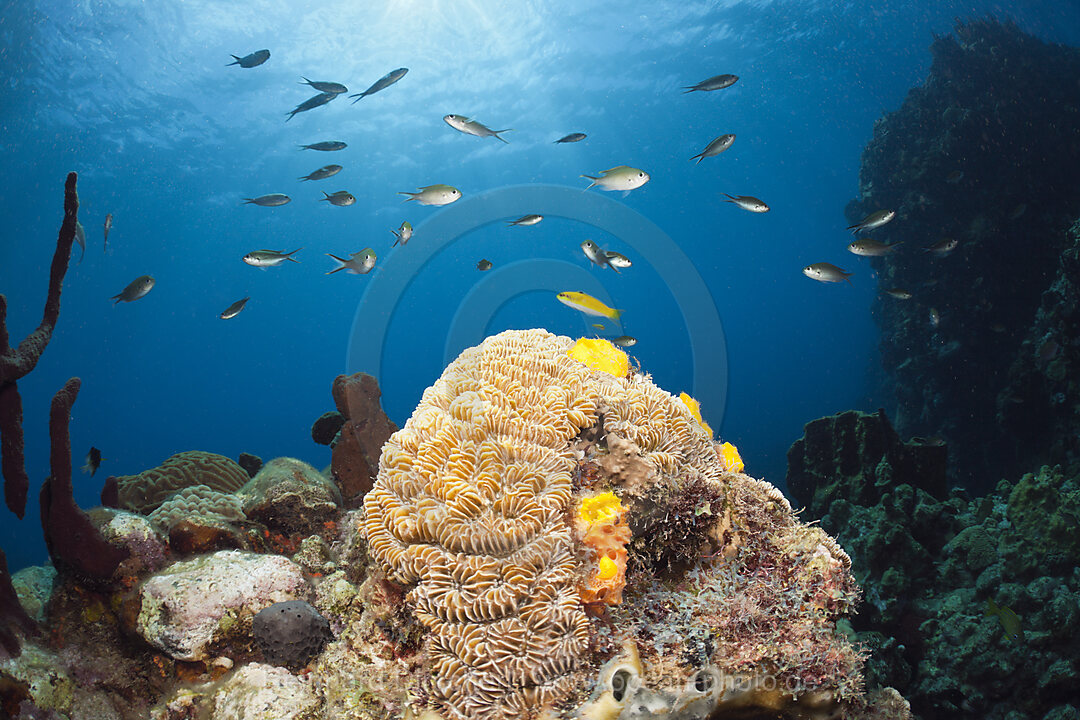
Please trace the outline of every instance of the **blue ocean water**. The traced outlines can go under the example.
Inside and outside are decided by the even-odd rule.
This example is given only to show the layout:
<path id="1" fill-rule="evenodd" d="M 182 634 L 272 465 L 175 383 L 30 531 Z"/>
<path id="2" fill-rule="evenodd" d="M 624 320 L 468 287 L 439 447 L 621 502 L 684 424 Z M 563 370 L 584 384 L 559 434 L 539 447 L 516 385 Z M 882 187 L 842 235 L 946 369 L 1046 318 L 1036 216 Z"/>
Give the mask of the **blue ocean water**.
<path id="1" fill-rule="evenodd" d="M 859 156 L 877 119 L 926 76 L 932 35 L 949 33 L 955 17 L 1006 16 L 1045 41 L 1080 43 L 1080 15 L 1069 4 L 1045 2 L 635 2 L 599 5 L 562 1 L 212 2 L 6 2 L 0 17 L 0 218 L 0 291 L 8 297 L 8 328 L 17 342 L 40 321 L 68 170 L 79 172 L 80 216 L 89 240 L 83 260 L 75 247 L 56 332 L 37 369 L 21 381 L 31 499 L 27 519 L 0 523 L 0 542 L 13 568 L 44 561 L 34 492 L 49 471 L 47 419 L 50 396 L 72 375 L 84 379 L 71 424 L 74 464 L 94 445 L 106 458 L 95 477 L 77 476 L 77 501 L 94 506 L 105 476 L 139 472 L 182 450 L 295 456 L 322 467 L 330 452 L 310 441 L 310 422 L 333 405 L 328 389 L 336 374 L 369 369 L 349 365 L 350 348 L 378 342 L 385 409 L 400 425 L 446 361 L 448 327 L 474 285 L 526 261 L 560 261 L 574 290 L 585 273 L 624 311 L 624 330 L 640 340 L 631 351 L 662 388 L 723 400 L 703 408 L 706 421 L 740 448 L 750 474 L 781 482 L 787 448 L 812 418 L 851 408 L 872 409 L 890 401 L 875 395 L 877 331 L 868 310 L 875 286 L 868 264 L 846 252 L 844 205 L 857 191 Z M 648 171 L 651 181 L 628 195 L 604 194 L 648 220 L 676 243 L 689 266 L 634 249 L 596 223 L 554 213 L 534 228 L 485 221 L 435 254 L 440 238 L 423 235 L 424 222 L 459 209 L 402 204 L 398 192 L 440 182 L 462 189 L 462 203 L 499 189 L 534 185 L 586 189 L 586 175 L 623 164 Z M 558 303 L 551 292 L 523 284 L 520 293 L 495 306 L 470 309 L 469 326 L 487 332 L 537 325 L 567 336 L 621 334 Z M 722 324 L 726 370 L 711 388 L 696 384 L 692 319 L 710 308 L 681 305 L 659 267 L 705 282 Z M 287 112 L 315 93 L 298 82 L 302 77 L 346 83 L 353 94 L 399 66 L 410 70 L 398 84 L 355 103 L 344 97 L 285 122 Z M 432 255 L 405 294 L 374 306 L 363 295 L 408 252 Z M 636 261 L 620 274 L 590 265 L 577 246 L 587 237 Z M 343 256 L 367 247 L 380 257 L 371 275 L 335 274 L 328 252 Z M 299 262 L 261 271 L 240 261 L 251 249 L 300 249 Z M 467 115 L 505 133 L 508 143 L 460 134 L 441 120 L 446 113 Z M 800 268 L 821 260 L 855 271 L 851 285 L 815 283 Z M 114 306 L 110 298 L 143 273 L 158 281 L 146 298 Z M 684 94 L 682 88 L 723 72 L 740 76 L 730 89 Z M 731 150 L 697 164 L 689 160 L 719 134 L 738 135 Z M 762 197 L 772 211 L 753 215 L 721 201 L 723 193 Z M 294 198 L 279 209 L 241 205 L 241 199 L 278 191 Z M 225 63 L 264 47 L 272 52 L 266 64 L 246 70 Z M 302 183 L 297 178 L 331 162 L 346 168 L 333 179 Z M 322 192 L 344 189 L 358 197 L 351 208 L 318 202 Z M 407 219 L 418 229 L 409 245 L 392 249 L 392 230 Z M 348 149 L 326 154 L 297 147 L 322 140 L 345 140 Z M 252 299 L 240 316 L 223 322 L 218 313 L 244 295 Z M 575 130 L 589 134 L 583 143 L 560 145 L 552 141 Z M 108 212 L 115 216 L 107 250 L 103 250 L 102 225 Z M 486 276 L 474 268 L 482 256 L 495 264 Z"/>

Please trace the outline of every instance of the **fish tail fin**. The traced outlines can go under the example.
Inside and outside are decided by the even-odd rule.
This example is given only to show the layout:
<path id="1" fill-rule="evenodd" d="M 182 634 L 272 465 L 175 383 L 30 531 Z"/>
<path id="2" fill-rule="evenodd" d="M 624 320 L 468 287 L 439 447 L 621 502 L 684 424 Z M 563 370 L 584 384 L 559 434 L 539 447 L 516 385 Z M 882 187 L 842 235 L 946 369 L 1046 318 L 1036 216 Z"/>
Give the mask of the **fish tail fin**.
<path id="1" fill-rule="evenodd" d="M 844 281 L 853 286 L 853 284 L 850 279 L 850 277 L 854 274 L 852 273 L 844 273 Z"/>
<path id="2" fill-rule="evenodd" d="M 396 194 L 406 195 L 410 196 L 401 202 L 409 202 L 407 201 L 415 200 L 419 193 L 404 192 L 400 191 Z"/>
<path id="3" fill-rule="evenodd" d="M 330 257 L 337 262 L 338 265 L 332 270 L 326 273 L 327 275 L 336 273 L 346 268 L 346 261 L 343 259 L 330 253 L 325 254 Z"/>
<path id="4" fill-rule="evenodd" d="M 112 295 L 110 299 L 114 299 L 114 306 L 120 302 L 122 293 L 113 296 Z"/>
<path id="5" fill-rule="evenodd" d="M 285 254 L 286 258 L 295 262 L 299 262 L 295 260 L 291 257 L 291 256 L 297 253 L 304 248 L 300 247 L 293 251 Z"/>
<path id="6" fill-rule="evenodd" d="M 254 204 L 254 200 L 250 198 L 243 198 L 243 202 L 240 204 Z"/>
<path id="7" fill-rule="evenodd" d="M 600 178 L 583 174 L 582 173 L 581 177 L 589 179 L 592 181 L 586 189 L 588 189 L 598 184 Z"/>
<path id="8" fill-rule="evenodd" d="M 612 314 L 608 317 L 616 322 L 621 322 L 621 316 L 624 311 L 625 310 L 612 308 Z"/>
<path id="9" fill-rule="evenodd" d="M 996 604 L 992 598 L 987 598 L 986 606 L 984 610 L 984 616 L 991 616 L 999 614 L 1001 608 Z"/>
<path id="10" fill-rule="evenodd" d="M 322 191 L 325 197 L 322 199 L 320 200 L 329 200 L 331 196 L 327 193 L 324 191 Z"/>
<path id="11" fill-rule="evenodd" d="M 302 78 L 303 82 L 299 82 L 298 84 L 311 84 L 311 82 L 306 76 L 302 76 Z"/>
<path id="12" fill-rule="evenodd" d="M 724 202 L 736 202 L 736 198 L 733 196 L 727 193 L 720 193 L 722 194 L 727 198 Z"/>
<path id="13" fill-rule="evenodd" d="M 230 56 L 234 58 L 235 60 L 234 62 L 230 63 L 227 64 L 226 67 L 240 64 L 240 62 L 241 58 L 235 55 L 230 54 Z"/>
<path id="14" fill-rule="evenodd" d="M 684 89 L 683 94 L 686 94 L 694 91 L 697 89 L 696 86 L 685 86 Z"/>
<path id="15" fill-rule="evenodd" d="M 508 141 L 502 138 L 500 135 L 502 133 L 513 131 L 513 128 L 510 128 L 501 130 L 492 131 L 493 136 L 497 139 L 507 144 L 508 144 Z"/>
<path id="16" fill-rule="evenodd" d="M 693 161 L 696 157 L 697 162 L 696 164 L 700 163 L 704 157 L 704 152 L 702 152 L 690 158 Z"/>
<path id="17" fill-rule="evenodd" d="M 348 96 L 356 98 L 353 102 L 352 104 L 354 104 L 364 97 L 366 93 L 357 93 L 359 94 L 355 94 Z"/>

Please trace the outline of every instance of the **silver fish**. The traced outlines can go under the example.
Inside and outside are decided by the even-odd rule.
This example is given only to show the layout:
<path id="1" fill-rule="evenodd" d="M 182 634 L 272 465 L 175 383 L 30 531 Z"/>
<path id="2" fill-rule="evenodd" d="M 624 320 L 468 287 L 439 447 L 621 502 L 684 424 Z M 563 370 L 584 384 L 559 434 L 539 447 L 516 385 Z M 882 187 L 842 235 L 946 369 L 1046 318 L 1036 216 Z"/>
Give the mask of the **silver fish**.
<path id="1" fill-rule="evenodd" d="M 483 124 L 464 116 L 453 114 L 448 114 L 443 118 L 446 123 L 455 129 L 463 133 L 479 137 L 493 137 L 505 143 L 509 143 L 505 139 L 501 138 L 500 133 L 511 131 L 513 129 L 492 130 Z"/>
<path id="2" fill-rule="evenodd" d="M 892 253 L 903 241 L 888 244 L 869 238 L 864 238 L 851 242 L 846 248 L 854 254 L 869 257 L 880 257 Z"/>
<path id="3" fill-rule="evenodd" d="M 580 246 L 586 256 L 592 263 L 601 267 L 609 267 L 617 273 L 620 271 L 612 264 L 610 259 L 604 251 L 594 242 L 588 239 L 582 242 Z"/>
<path id="4" fill-rule="evenodd" d="M 770 210 L 769 206 L 763 201 L 757 198 L 750 196 L 732 196 L 726 193 L 722 193 L 729 199 L 723 201 L 734 204 L 742 209 L 755 213 L 764 213 Z"/>
<path id="5" fill-rule="evenodd" d="M 104 239 L 103 250 L 107 249 L 108 236 L 113 224 L 113 216 L 110 212 L 109 214 L 107 214 L 105 219 L 103 228 L 104 232 Z"/>
<path id="6" fill-rule="evenodd" d="M 339 141 L 322 141 L 320 142 L 308 145 L 301 145 L 299 149 L 310 149 L 320 151 L 339 151 L 344 149 L 348 146 L 345 142 Z"/>
<path id="7" fill-rule="evenodd" d="M 250 297 L 245 297 L 236 301 L 227 307 L 219 316 L 222 319 L 231 319 L 240 313 L 244 308 Z"/>
<path id="8" fill-rule="evenodd" d="M 958 246 L 958 240 L 954 238 L 943 238 L 929 247 L 924 248 L 924 252 L 929 252 L 939 257 L 945 257 L 954 251 Z"/>
<path id="9" fill-rule="evenodd" d="M 347 259 L 339 257 L 329 253 L 326 254 L 339 264 L 334 269 L 326 273 L 328 275 L 344 270 L 351 274 L 365 274 L 371 271 L 375 265 L 376 261 L 376 254 L 372 248 L 366 248 L 363 250 L 349 255 Z"/>
<path id="10" fill-rule="evenodd" d="M 716 138 L 709 143 L 701 153 L 690 158 L 692 160 L 696 158 L 699 164 L 702 159 L 718 155 L 731 147 L 736 137 L 734 134 L 725 134 Z"/>
<path id="11" fill-rule="evenodd" d="M 242 68 L 252 68 L 262 64 L 268 60 L 271 52 L 267 49 L 263 49 L 242 57 L 231 55 L 235 61 L 230 63 L 226 66 L 238 65 Z"/>
<path id="12" fill-rule="evenodd" d="M 900 288 L 892 288 L 882 291 L 887 295 L 899 300 L 909 300 L 914 296 L 910 291 Z"/>
<path id="13" fill-rule="evenodd" d="M 556 144 L 563 143 L 575 143 L 584 140 L 588 136 L 584 133 L 577 132 L 571 133 L 553 142 Z"/>
<path id="14" fill-rule="evenodd" d="M 696 91 L 712 91 L 726 88 L 732 86 L 739 80 L 738 76 L 731 74 L 724 74 L 711 77 L 692 86 L 686 86 L 683 94 Z"/>
<path id="15" fill-rule="evenodd" d="M 294 115 L 303 112 L 319 107 L 328 103 L 337 97 L 337 93 L 324 92 L 310 98 L 297 106 L 291 112 L 286 113 L 288 116 L 286 121 L 291 120 Z"/>
<path id="16" fill-rule="evenodd" d="M 601 171 L 600 176 L 580 175 L 592 181 L 587 189 L 597 186 L 606 191 L 622 191 L 627 194 L 630 190 L 640 188 L 650 180 L 649 174 L 642 170 L 622 165 Z"/>
<path id="17" fill-rule="evenodd" d="M 481 259 L 477 264 L 477 269 L 482 272 L 489 270 L 493 267 L 493 263 L 486 259 Z"/>
<path id="18" fill-rule="evenodd" d="M 891 221 L 895 218 L 896 214 L 895 210 L 878 210 L 868 215 L 861 221 L 852 225 L 847 228 L 855 234 L 861 231 L 867 231 L 875 229 L 884 225 Z"/>
<path id="19" fill-rule="evenodd" d="M 449 204 L 461 198 L 461 192 L 455 187 L 444 184 L 437 184 L 428 186 L 422 186 L 419 188 L 421 192 L 398 192 L 397 194 L 407 195 L 409 196 L 404 202 L 414 200 L 423 205 L 434 206 L 441 206 Z"/>
<path id="20" fill-rule="evenodd" d="M 622 348 L 634 346 L 637 342 L 637 339 L 631 336 L 623 335 L 612 339 L 611 342 L 615 345 Z"/>
<path id="21" fill-rule="evenodd" d="M 303 82 L 298 84 L 306 84 L 323 93 L 341 94 L 347 92 L 348 88 L 344 85 L 340 83 L 327 81 L 314 81 L 302 76 Z"/>
<path id="22" fill-rule="evenodd" d="M 74 241 L 80 246 L 82 252 L 81 253 L 79 261 L 81 263 L 85 255 L 86 237 L 85 230 L 80 221 L 76 221 Z"/>
<path id="23" fill-rule="evenodd" d="M 405 246 L 412 237 L 413 233 L 413 227 L 409 221 L 404 221 L 397 230 L 391 230 L 392 234 L 394 234 L 396 239 L 392 246 L 395 247 L 400 242 L 402 246 Z"/>
<path id="24" fill-rule="evenodd" d="M 154 287 L 155 281 L 153 277 L 145 275 L 137 278 L 127 285 L 119 294 L 112 296 L 115 305 L 120 302 L 132 302 L 143 297 Z"/>
<path id="25" fill-rule="evenodd" d="M 324 179 L 333 176 L 343 169 L 342 165 L 332 164 L 320 168 L 305 176 L 298 178 L 301 181 L 316 180 Z"/>
<path id="26" fill-rule="evenodd" d="M 243 204 L 254 204 L 263 207 L 274 207 L 281 206 L 290 202 L 291 198 L 285 194 L 275 193 L 253 198 L 244 198 Z"/>
<path id="27" fill-rule="evenodd" d="M 614 268 L 628 268 L 632 266 L 632 263 L 628 257 L 620 253 L 613 251 L 605 251 L 610 265 Z"/>
<path id="28" fill-rule="evenodd" d="M 362 93 L 352 95 L 349 97 L 355 97 L 354 104 L 368 95 L 373 94 L 390 86 L 402 79 L 408 71 L 408 68 L 399 68 L 387 74 L 378 80 Z"/>
<path id="29" fill-rule="evenodd" d="M 356 197 L 347 191 L 342 190 L 331 194 L 324 192 L 324 198 L 319 201 L 326 201 L 335 206 L 344 207 L 353 205 L 356 201 Z"/>
<path id="30" fill-rule="evenodd" d="M 543 216 L 536 214 L 527 214 L 515 220 L 507 222 L 508 226 L 531 226 L 537 224 L 543 220 Z"/>
<path id="31" fill-rule="evenodd" d="M 810 264 L 803 269 L 803 274 L 812 279 L 822 282 L 837 282 L 846 281 L 850 284 L 849 278 L 854 273 L 849 273 L 832 264 L 824 262 Z"/>
<path id="32" fill-rule="evenodd" d="M 292 256 L 303 248 L 298 249 L 288 253 L 282 251 L 268 250 L 264 249 L 250 252 L 243 257 L 244 262 L 255 267 L 264 268 L 271 267 L 279 265 L 286 261 L 298 263 Z"/>

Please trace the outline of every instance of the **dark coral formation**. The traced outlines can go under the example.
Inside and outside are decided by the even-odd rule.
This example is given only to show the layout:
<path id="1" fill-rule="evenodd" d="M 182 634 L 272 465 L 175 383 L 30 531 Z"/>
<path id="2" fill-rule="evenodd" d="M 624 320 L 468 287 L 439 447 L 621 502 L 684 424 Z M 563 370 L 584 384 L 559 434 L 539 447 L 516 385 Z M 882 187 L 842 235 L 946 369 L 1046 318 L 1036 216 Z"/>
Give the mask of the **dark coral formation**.
<path id="1" fill-rule="evenodd" d="M 1040 338 L 1030 332 L 1049 282 L 1053 282 L 1068 244 L 1066 231 L 1080 212 L 1080 54 L 1080 50 L 1047 44 L 1021 32 L 1015 25 L 991 20 L 958 22 L 954 36 L 937 37 L 931 47 L 933 63 L 925 85 L 912 89 L 900 108 L 879 120 L 863 155 L 858 196 L 846 211 L 852 223 L 878 209 L 896 209 L 897 219 L 872 233 L 882 242 L 906 241 L 898 251 L 871 260 L 883 290 L 901 287 L 914 295 L 906 301 L 882 294 L 873 311 L 881 328 L 881 356 L 890 375 L 887 388 L 897 401 L 896 422 L 901 433 L 946 437 L 961 480 L 987 490 L 1000 478 L 1046 462 L 1075 461 L 1076 445 L 1057 441 L 1067 432 L 1077 436 L 1074 406 L 1065 379 L 1031 382 L 1009 368 L 1040 363 L 1047 369 L 1055 360 L 1053 349 L 1069 347 L 1078 339 L 1075 310 L 1043 307 L 1049 318 Z M 945 237 L 958 240 L 957 249 L 947 254 L 920 251 Z M 1057 403 L 1056 412 L 1040 412 L 1049 403 Z M 1069 430 L 1054 426 L 1067 416 Z"/>
<path id="2" fill-rule="evenodd" d="M 1001 481 L 990 495 L 973 500 L 956 491 L 939 500 L 919 486 L 924 477 L 910 465 L 891 465 L 889 483 L 880 483 L 880 449 L 872 438 L 888 431 L 862 432 L 852 448 L 837 445 L 836 454 L 862 457 L 862 471 L 847 474 L 837 483 L 838 467 L 822 442 L 810 443 L 811 425 L 802 444 L 815 444 L 823 451 L 810 455 L 792 448 L 799 473 L 791 487 L 796 499 L 810 508 L 809 516 L 838 538 L 853 558 L 852 570 L 865 590 L 866 601 L 852 623 L 875 653 L 867 668 L 869 680 L 898 687 L 920 717 L 957 719 L 1075 717 L 1080 711 L 1074 690 L 1080 683 L 1074 639 L 1080 628 L 1080 576 L 1074 570 L 1080 562 L 1080 478 L 1046 467 L 1015 482 Z M 990 600 L 1019 616 L 1020 630 L 1014 633 L 997 616 L 986 614 Z M 861 415 L 858 424 L 885 423 L 884 417 Z M 834 425 L 850 422 L 850 412 L 824 420 Z"/>
<path id="3" fill-rule="evenodd" d="M 0 293 L 0 452 L 6 504 L 21 520 L 24 515 L 29 483 L 25 468 L 21 401 L 16 384 L 18 380 L 33 370 L 50 340 L 58 318 L 62 283 L 68 267 L 76 226 L 79 201 L 76 188 L 77 176 L 73 171 L 67 177 L 65 188 L 64 215 L 50 269 L 50 277 L 42 323 L 14 349 L 10 347 L 6 321 L 7 299 Z"/>
<path id="4" fill-rule="evenodd" d="M 332 637 L 328 620 L 306 601 L 297 600 L 276 603 L 258 612 L 254 618 L 252 628 L 253 635 L 267 663 L 291 667 L 302 667 L 321 651 L 326 642 Z"/>
<path id="5" fill-rule="evenodd" d="M 27 635 L 37 635 L 39 631 L 37 625 L 23 608 L 14 589 L 4 553 L 0 549 L 0 620 L 0 660 L 18 655 L 21 650 L 21 645 L 18 634 Z"/>
<path id="6" fill-rule="evenodd" d="M 51 559 L 58 570 L 72 572 L 86 583 L 110 582 L 119 564 L 127 558 L 127 551 L 106 541 L 90 518 L 74 501 L 72 481 L 69 425 L 71 409 L 82 383 L 78 378 L 71 378 L 54 397 L 50 408 L 51 476 L 43 483 L 40 494 L 41 519 L 45 540 Z"/>
<path id="7" fill-rule="evenodd" d="M 1014 439 L 1018 457 L 1024 457 L 1023 448 L 1038 448 L 1049 460 L 1069 464 L 1073 473 L 1080 472 L 1080 435 L 1077 418 L 1080 414 L 1080 382 L 1076 371 L 1080 366 L 1080 220 L 1068 230 L 1066 247 L 1059 256 L 1057 270 L 1050 285 L 1043 293 L 1040 305 L 1009 370 L 1007 383 L 997 396 L 997 420 L 1002 430 Z"/>
<path id="8" fill-rule="evenodd" d="M 334 443 L 331 468 L 333 476 L 339 487 L 346 508 L 358 507 L 367 491 L 371 488 L 378 470 L 382 446 L 397 429 L 396 425 L 387 417 L 380 404 L 381 391 L 375 378 L 365 373 L 357 373 L 352 375 L 339 375 L 333 382 L 332 393 L 337 410 L 345 419 Z"/>

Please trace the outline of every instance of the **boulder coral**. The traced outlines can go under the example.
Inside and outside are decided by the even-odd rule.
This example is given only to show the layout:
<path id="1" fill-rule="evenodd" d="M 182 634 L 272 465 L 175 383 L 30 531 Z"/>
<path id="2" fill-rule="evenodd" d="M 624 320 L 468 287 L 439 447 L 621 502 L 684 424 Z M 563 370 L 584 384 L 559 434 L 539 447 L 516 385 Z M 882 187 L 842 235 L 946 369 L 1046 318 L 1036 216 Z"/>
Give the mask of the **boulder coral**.
<path id="1" fill-rule="evenodd" d="M 410 420 L 384 445 L 377 480 L 365 498 L 361 527 L 373 565 L 400 591 L 406 603 L 383 613 L 408 631 L 408 642 L 391 653 L 424 666 L 395 697 L 381 697 L 378 704 L 449 719 L 530 718 L 551 711 L 569 714 L 630 676 L 601 671 L 629 647 L 642 656 L 635 677 L 649 684 L 655 715 L 678 717 L 677 704 L 691 702 L 706 715 L 725 704 L 797 717 L 828 717 L 862 708 L 861 655 L 835 627 L 835 619 L 850 611 L 858 596 L 847 555 L 823 530 L 799 524 L 782 494 L 768 483 L 724 470 L 708 433 L 685 404 L 634 370 L 618 376 L 594 369 L 568 355 L 572 340 L 540 330 L 502 332 L 463 352 L 425 392 Z M 625 601 L 592 620 L 585 612 L 578 586 L 596 564 L 572 533 L 571 512 L 581 497 L 611 491 L 627 509 L 634 541 L 630 543 Z M 762 692 L 743 693 L 748 683 Z"/>
<path id="2" fill-rule="evenodd" d="M 103 492 L 103 504 L 111 505 L 137 513 L 150 514 L 173 494 L 185 488 L 202 485 L 212 490 L 223 493 L 233 493 L 245 485 L 252 477 L 238 463 L 224 456 L 204 451 L 187 451 L 172 455 L 156 468 L 152 468 L 135 475 L 108 477 Z M 114 495 L 117 502 L 112 503 L 104 501 L 107 495 Z"/>

